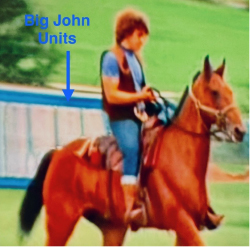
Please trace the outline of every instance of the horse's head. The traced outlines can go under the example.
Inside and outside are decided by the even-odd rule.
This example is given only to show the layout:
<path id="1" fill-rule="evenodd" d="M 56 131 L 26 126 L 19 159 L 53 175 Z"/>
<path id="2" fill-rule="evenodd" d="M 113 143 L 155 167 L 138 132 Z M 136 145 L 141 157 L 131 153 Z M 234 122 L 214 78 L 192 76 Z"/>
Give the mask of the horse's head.
<path id="1" fill-rule="evenodd" d="M 224 132 L 223 139 L 229 141 L 242 141 L 245 133 L 245 128 L 242 122 L 241 115 L 239 109 L 236 105 L 233 93 L 230 87 L 226 82 L 223 76 L 225 67 L 225 59 L 222 64 L 214 71 L 209 61 L 209 57 L 208 56 L 205 58 L 203 71 L 195 78 L 193 85 L 189 92 L 190 95 L 197 107 L 204 122 L 209 128 L 215 124 L 216 124 L 218 130 L 223 134 Z"/>

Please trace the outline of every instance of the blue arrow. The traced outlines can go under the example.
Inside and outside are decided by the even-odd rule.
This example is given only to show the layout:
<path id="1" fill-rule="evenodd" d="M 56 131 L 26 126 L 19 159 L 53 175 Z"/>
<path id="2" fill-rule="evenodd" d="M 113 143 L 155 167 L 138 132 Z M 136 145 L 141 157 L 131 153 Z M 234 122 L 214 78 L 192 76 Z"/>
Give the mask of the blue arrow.
<path id="1" fill-rule="evenodd" d="M 74 91 L 74 89 L 70 89 L 70 51 L 66 51 L 66 89 L 62 89 L 63 92 L 67 100 L 68 101 L 69 101 Z"/>

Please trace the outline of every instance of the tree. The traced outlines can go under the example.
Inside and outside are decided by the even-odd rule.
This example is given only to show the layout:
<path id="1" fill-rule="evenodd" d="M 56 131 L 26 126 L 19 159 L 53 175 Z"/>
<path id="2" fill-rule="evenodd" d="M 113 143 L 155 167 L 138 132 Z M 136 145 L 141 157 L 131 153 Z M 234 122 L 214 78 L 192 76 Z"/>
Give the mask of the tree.
<path id="1" fill-rule="evenodd" d="M 0 75 L 0 81 L 13 82 L 28 84 L 44 85 L 47 77 L 52 72 L 54 67 L 61 57 L 60 53 L 55 48 L 53 45 L 41 45 L 38 41 L 38 33 L 44 31 L 36 26 L 25 26 L 24 19 L 25 14 L 31 14 L 31 10 L 25 0 L 1 0 L 0 3 Z"/>

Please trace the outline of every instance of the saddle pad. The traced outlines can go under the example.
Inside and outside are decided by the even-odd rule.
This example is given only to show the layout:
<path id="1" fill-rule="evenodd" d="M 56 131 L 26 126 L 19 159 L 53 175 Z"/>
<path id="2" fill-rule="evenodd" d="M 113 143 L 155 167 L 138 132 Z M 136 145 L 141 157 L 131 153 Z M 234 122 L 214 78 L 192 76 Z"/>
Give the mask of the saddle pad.
<path id="1" fill-rule="evenodd" d="M 89 138 L 85 138 L 80 148 L 74 152 L 77 156 L 83 158 L 87 158 L 92 165 L 97 168 L 109 170 L 118 171 L 122 174 L 123 172 L 123 157 L 122 153 L 114 136 L 101 136 L 94 139 Z M 160 132 L 164 127 L 160 121 L 155 117 L 150 117 L 151 121 L 146 121 L 143 127 L 141 145 L 142 143 L 142 151 L 141 162 L 144 167 L 153 167 L 154 165 L 155 154 L 157 149 L 156 145 L 156 140 Z"/>
<path id="2" fill-rule="evenodd" d="M 98 168 L 109 170 L 118 171 L 122 174 L 123 166 L 123 157 L 122 153 L 119 148 L 116 140 L 114 136 L 103 136 L 93 139 L 88 139 L 84 141 L 83 146 L 85 146 L 83 153 L 81 153 L 80 157 L 88 159 L 92 165 Z"/>

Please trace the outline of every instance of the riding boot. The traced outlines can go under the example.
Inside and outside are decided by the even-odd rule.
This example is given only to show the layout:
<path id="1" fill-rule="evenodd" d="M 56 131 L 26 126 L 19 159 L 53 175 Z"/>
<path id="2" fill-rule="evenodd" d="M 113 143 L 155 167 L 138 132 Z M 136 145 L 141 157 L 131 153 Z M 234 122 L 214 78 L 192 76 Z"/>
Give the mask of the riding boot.
<path id="1" fill-rule="evenodd" d="M 138 208 L 134 209 L 134 205 L 137 194 L 137 185 L 133 184 L 122 184 L 122 188 L 123 188 L 125 202 L 126 210 L 125 214 L 124 219 L 125 224 L 129 224 L 134 223 L 137 225 L 143 225 L 145 224 L 143 215 L 143 211 L 142 208 Z"/>
<path id="2" fill-rule="evenodd" d="M 205 226 L 210 230 L 217 229 L 215 228 L 219 227 L 224 217 L 224 215 L 220 215 L 215 213 L 215 212 L 210 205 L 209 207 L 208 205 L 208 208 L 205 220 Z"/>

